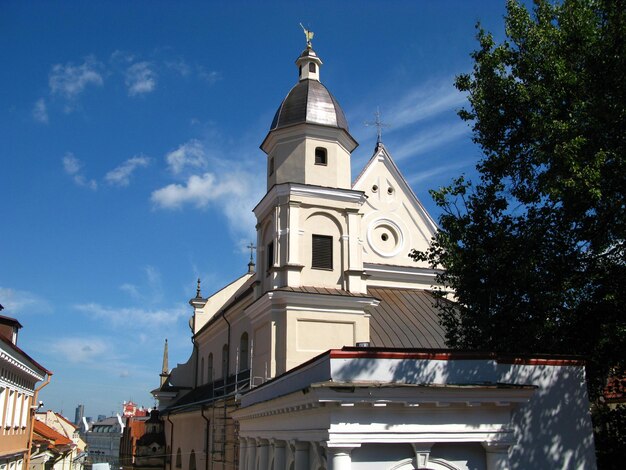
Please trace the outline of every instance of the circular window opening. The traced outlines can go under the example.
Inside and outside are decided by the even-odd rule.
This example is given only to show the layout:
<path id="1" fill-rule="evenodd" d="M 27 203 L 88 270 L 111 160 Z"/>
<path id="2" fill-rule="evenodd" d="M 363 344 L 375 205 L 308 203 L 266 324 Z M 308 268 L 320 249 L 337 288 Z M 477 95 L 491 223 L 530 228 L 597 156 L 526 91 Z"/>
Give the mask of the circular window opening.
<path id="1" fill-rule="evenodd" d="M 381 236 L 381 238 L 383 241 L 387 241 L 389 237 L 387 233 L 383 233 Z"/>
<path id="2" fill-rule="evenodd" d="M 393 194 L 394 191 L 393 188 L 389 187 L 387 191 L 389 195 Z"/>
<path id="3" fill-rule="evenodd" d="M 375 192 L 377 192 L 378 188 L 378 186 L 377 185 L 373 185 L 372 187 L 372 191 Z"/>

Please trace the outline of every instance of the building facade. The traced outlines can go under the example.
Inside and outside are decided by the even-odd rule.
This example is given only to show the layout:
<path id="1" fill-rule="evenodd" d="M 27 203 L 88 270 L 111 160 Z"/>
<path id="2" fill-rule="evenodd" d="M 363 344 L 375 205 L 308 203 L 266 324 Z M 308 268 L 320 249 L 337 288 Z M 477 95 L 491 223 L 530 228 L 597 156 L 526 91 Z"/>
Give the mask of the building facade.
<path id="1" fill-rule="evenodd" d="M 357 146 L 338 101 L 319 80 L 322 62 L 309 43 L 296 61 L 299 78 L 280 105 L 261 146 L 267 161 L 267 193 L 253 210 L 257 220 L 257 272 L 251 270 L 209 297 L 203 297 L 199 287 L 191 301 L 193 350 L 188 361 L 162 373 L 161 387 L 153 391 L 165 422 L 167 470 L 226 469 L 434 469 L 595 468 L 583 363 L 571 358 L 513 358 L 446 350 L 445 333 L 438 320 L 438 303 L 432 293 L 436 271 L 407 257 L 411 249 L 425 250 L 438 227 L 411 190 L 380 138 L 370 159 L 354 182 L 351 177 L 351 154 Z"/>
<path id="2" fill-rule="evenodd" d="M 37 407 L 36 403 L 39 390 L 49 382 L 52 373 L 39 364 L 17 346 L 18 334 L 19 330 L 22 326 L 16 319 L 0 315 L 0 470 L 22 470 L 28 467 L 29 452 L 32 435 L 33 413 Z M 44 381 L 38 388 L 36 383 Z"/>

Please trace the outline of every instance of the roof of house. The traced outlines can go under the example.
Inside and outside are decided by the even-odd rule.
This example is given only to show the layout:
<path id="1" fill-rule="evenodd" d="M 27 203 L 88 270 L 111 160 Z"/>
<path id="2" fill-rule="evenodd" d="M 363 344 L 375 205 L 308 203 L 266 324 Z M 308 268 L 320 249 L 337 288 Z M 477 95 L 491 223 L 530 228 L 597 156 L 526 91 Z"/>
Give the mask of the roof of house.
<path id="1" fill-rule="evenodd" d="M 0 340 L 7 346 L 14 351 L 21 355 L 31 363 L 33 367 L 37 369 L 44 375 L 52 375 L 52 372 L 48 370 L 43 366 L 36 361 L 20 348 L 4 337 L 0 336 Z"/>
<path id="2" fill-rule="evenodd" d="M 34 432 L 40 436 L 52 442 L 56 446 L 70 446 L 74 443 L 65 436 L 61 434 L 41 421 L 38 420 L 34 420 Z"/>
<path id="3" fill-rule="evenodd" d="M 368 287 L 368 294 L 380 300 L 380 305 L 368 309 L 370 315 L 370 346 L 380 348 L 425 348 L 446 349 L 445 338 L 445 330 L 439 320 L 440 308 L 438 302 L 448 302 L 444 300 L 436 299 L 432 293 L 425 290 L 379 287 Z"/>

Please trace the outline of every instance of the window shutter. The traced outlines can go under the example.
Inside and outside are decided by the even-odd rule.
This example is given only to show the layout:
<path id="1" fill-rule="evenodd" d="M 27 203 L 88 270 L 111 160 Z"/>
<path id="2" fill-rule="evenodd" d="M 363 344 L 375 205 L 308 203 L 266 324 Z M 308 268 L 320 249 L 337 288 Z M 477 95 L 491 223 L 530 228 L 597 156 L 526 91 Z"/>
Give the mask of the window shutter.
<path id="1" fill-rule="evenodd" d="M 312 268 L 321 269 L 332 269 L 332 237 L 320 235 L 312 235 Z"/>

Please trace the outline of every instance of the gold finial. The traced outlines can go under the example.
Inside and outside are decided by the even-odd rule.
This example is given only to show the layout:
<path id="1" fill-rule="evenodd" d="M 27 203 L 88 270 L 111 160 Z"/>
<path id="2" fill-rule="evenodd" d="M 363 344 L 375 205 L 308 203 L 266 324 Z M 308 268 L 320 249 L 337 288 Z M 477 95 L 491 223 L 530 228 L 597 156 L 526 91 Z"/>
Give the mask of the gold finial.
<path id="1" fill-rule="evenodd" d="M 311 31 L 306 28 L 300 22 L 300 25 L 302 28 L 304 32 L 306 39 L 307 44 L 307 48 L 312 48 L 311 40 L 312 40 L 314 36 L 314 32 Z"/>

